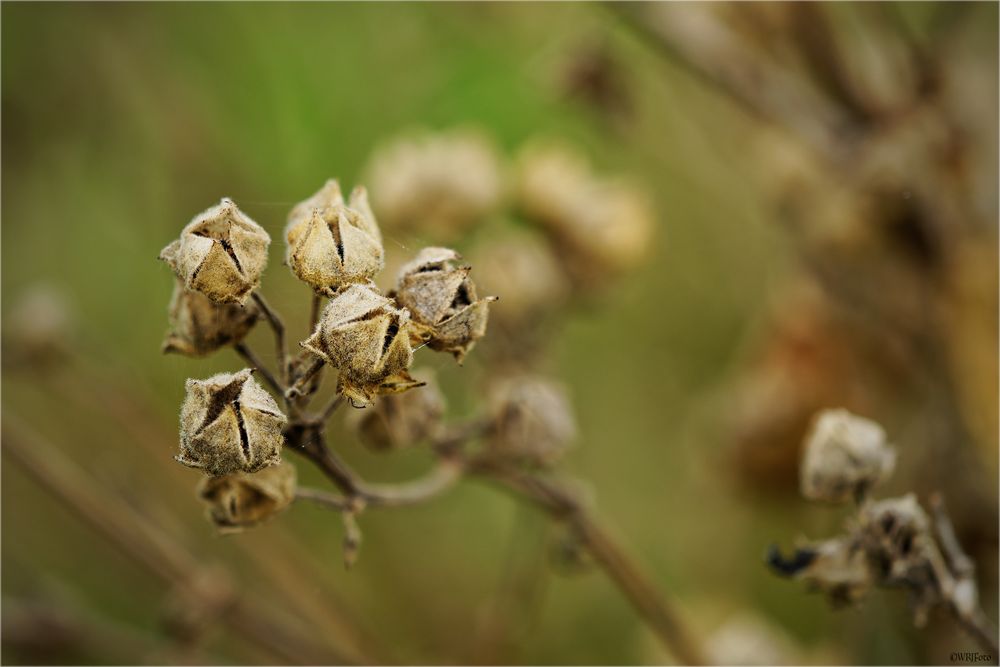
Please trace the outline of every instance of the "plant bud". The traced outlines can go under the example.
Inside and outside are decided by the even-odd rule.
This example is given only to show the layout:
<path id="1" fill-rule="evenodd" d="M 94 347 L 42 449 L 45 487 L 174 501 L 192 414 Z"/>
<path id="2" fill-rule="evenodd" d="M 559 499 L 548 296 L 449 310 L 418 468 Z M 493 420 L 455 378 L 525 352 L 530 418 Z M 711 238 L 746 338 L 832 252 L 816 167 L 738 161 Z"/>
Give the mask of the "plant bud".
<path id="1" fill-rule="evenodd" d="M 296 467 L 286 462 L 282 461 L 255 473 L 237 473 L 221 476 L 204 478 L 199 485 L 198 496 L 207 505 L 206 516 L 220 531 L 225 533 L 238 532 L 268 520 L 288 507 L 294 499 L 296 488 Z"/>
<path id="2" fill-rule="evenodd" d="M 451 249 L 432 247 L 423 249 L 416 258 L 401 269 L 394 296 L 399 303 L 410 310 L 416 323 L 415 332 L 427 338 L 432 349 L 452 353 L 460 363 L 477 341 L 485 335 L 490 304 L 496 297 L 477 298 L 475 286 L 469 277 L 471 266 L 455 267 L 453 262 L 459 259 L 459 255 Z"/>
<path id="3" fill-rule="evenodd" d="M 891 474 L 895 464 L 895 451 L 888 445 L 883 428 L 873 421 L 854 415 L 843 409 L 821 411 L 816 419 L 806 441 L 800 476 L 802 494 L 808 499 L 832 502 L 842 502 L 851 498 L 860 499 L 874 486 Z"/>
<path id="4" fill-rule="evenodd" d="M 410 342 L 410 315 L 407 310 L 395 308 L 393 302 L 368 285 L 353 285 L 331 299 L 324 310 L 315 333 L 300 345 L 340 370 L 338 390 L 356 406 L 366 406 L 375 395 L 403 391 L 422 385 L 408 374 L 413 354 Z"/>
<path id="5" fill-rule="evenodd" d="M 532 146 L 521 155 L 517 191 L 520 209 L 531 220 L 541 225 L 562 249 L 559 256 L 578 285 L 586 286 L 599 283 L 609 273 L 615 273 L 637 265 L 648 252 L 655 223 L 653 212 L 644 195 L 630 184 L 601 178 L 594 174 L 583 157 L 569 149 L 555 146 Z"/>
<path id="6" fill-rule="evenodd" d="M 177 460 L 190 467 L 203 469 L 209 475 L 216 476 L 239 472 L 252 473 L 280 462 L 280 452 L 283 440 L 282 429 L 287 420 L 273 399 L 251 376 L 251 369 L 244 369 L 236 373 L 221 373 L 204 380 L 189 379 L 186 384 L 187 395 L 181 409 L 180 450 Z"/>
<path id="7" fill-rule="evenodd" d="M 426 385 L 418 390 L 382 396 L 376 399 L 372 408 L 348 413 L 348 420 L 356 430 L 362 443 L 373 450 L 385 451 L 404 448 L 421 442 L 437 433 L 445 408 L 445 401 L 432 374 L 425 372 L 414 375 Z"/>
<path id="8" fill-rule="evenodd" d="M 187 288 L 202 293 L 217 303 L 244 303 L 250 294 L 258 285 L 267 261 L 267 249 L 271 240 L 265 230 L 239 210 L 234 202 L 224 197 L 219 205 L 205 211 L 194 218 L 183 230 L 180 238 L 164 248 L 160 255 L 171 267 Z"/>
<path id="9" fill-rule="evenodd" d="M 368 203 L 366 190 L 359 186 L 351 194 L 350 202 L 345 206 L 338 182 L 332 178 L 313 196 L 295 206 L 289 216 L 285 232 L 287 244 L 286 260 L 293 273 L 319 293 L 329 294 L 343 285 L 368 281 L 384 267 L 384 252 L 379 228 Z"/>
<path id="10" fill-rule="evenodd" d="M 459 130 L 436 134 L 425 134 L 399 139 L 379 149 L 374 156 L 368 171 L 369 182 L 378 196 L 377 200 L 379 216 L 389 228 L 413 230 L 441 241 L 453 239 L 490 214 L 500 202 L 502 187 L 499 161 L 492 143 L 478 133 Z"/>
<path id="11" fill-rule="evenodd" d="M 202 293 L 186 289 L 178 278 L 168 310 L 170 329 L 163 343 L 162 350 L 166 353 L 178 353 L 186 356 L 197 357 L 206 355 L 224 346 L 240 342 L 254 326 L 260 315 L 259 307 L 252 301 L 244 305 L 215 303 Z"/>
<path id="12" fill-rule="evenodd" d="M 516 376 L 501 381 L 494 385 L 489 393 L 489 399 L 494 425 L 489 442 L 490 449 L 497 455 L 532 464 L 550 465 L 560 458 L 577 434 L 576 422 L 570 402 L 561 386 L 543 378 L 530 376 Z"/>

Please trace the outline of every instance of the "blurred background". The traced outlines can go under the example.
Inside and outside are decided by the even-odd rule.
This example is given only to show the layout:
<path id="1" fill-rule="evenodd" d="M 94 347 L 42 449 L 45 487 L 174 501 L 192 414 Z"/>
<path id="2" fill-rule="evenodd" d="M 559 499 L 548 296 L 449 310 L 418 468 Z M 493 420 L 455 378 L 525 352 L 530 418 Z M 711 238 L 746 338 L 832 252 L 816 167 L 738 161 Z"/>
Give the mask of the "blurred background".
<path id="1" fill-rule="evenodd" d="M 579 435 L 561 467 L 591 494 L 604 520 L 673 599 L 714 660 L 733 664 L 942 663 L 952 651 L 976 648 L 944 613 L 915 629 L 903 592 L 876 591 L 859 607 L 832 611 L 822 597 L 769 573 L 762 560 L 769 544 L 835 535 L 850 511 L 807 504 L 797 493 L 798 448 L 811 417 L 820 408 L 842 406 L 882 422 L 899 450 L 900 469 L 880 495 L 943 493 L 964 546 L 976 561 L 985 612 L 997 619 L 997 6 L 992 3 L 460 4 L 4 4 L 2 8 L 3 262 L 2 660 L 7 663 L 273 663 L 277 662 L 655 664 L 671 661 L 604 575 L 564 554 L 565 534 L 534 509 L 473 480 L 423 506 L 365 513 L 362 557 L 350 572 L 340 562 L 341 522 L 317 507 L 297 505 L 269 524 L 235 536 L 218 537 L 193 492 L 199 474 L 173 462 L 184 380 L 244 366 L 232 349 L 196 360 L 160 352 L 173 278 L 157 254 L 193 216 L 228 195 L 274 239 L 262 291 L 285 316 L 293 343 L 306 335 L 310 294 L 282 264 L 281 232 L 288 210 L 332 177 L 367 185 L 386 238 L 388 286 L 394 268 L 424 245 L 449 243 L 482 264 L 481 293 L 500 295 L 491 330 L 461 368 L 448 356 L 418 352 L 415 367 L 433 369 L 449 400 L 448 417 L 474 414 L 490 376 L 526 363 L 565 384 L 573 403 Z M 611 267 L 583 260 L 520 314 L 518 296 L 548 275 L 529 261 L 519 284 L 490 253 L 530 230 L 527 166 L 538 142 L 555 142 L 594 175 L 642 191 L 647 226 L 624 215 L 620 234 L 632 235 Z M 480 153 L 449 166 L 447 149 L 432 158 L 456 191 L 481 204 L 462 222 L 407 213 L 395 164 L 439 136 L 470 136 Z M 431 454 L 418 447 L 385 455 L 364 449 L 336 415 L 331 444 L 371 481 L 406 480 L 427 469 Z M 269 333 L 260 326 L 248 339 L 266 361 L 274 360 Z M 416 157 L 408 164 L 418 188 L 425 169 Z M 324 483 L 299 460 L 303 480 Z M 243 606 L 225 607 L 236 590 Z"/>

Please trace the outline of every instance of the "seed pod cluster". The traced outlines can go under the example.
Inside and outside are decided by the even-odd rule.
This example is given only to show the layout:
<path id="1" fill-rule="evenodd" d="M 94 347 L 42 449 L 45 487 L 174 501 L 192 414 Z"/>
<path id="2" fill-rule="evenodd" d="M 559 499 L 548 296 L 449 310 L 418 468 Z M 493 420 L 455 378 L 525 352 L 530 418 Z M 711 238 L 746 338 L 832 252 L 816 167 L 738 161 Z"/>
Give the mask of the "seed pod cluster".
<path id="1" fill-rule="evenodd" d="M 241 472 L 215 477 L 205 477 L 199 485 L 198 495 L 206 505 L 206 516 L 223 533 L 239 532 L 268 520 L 288 507 L 294 499 L 296 487 L 296 468 L 285 461 L 251 474 Z"/>
<path id="2" fill-rule="evenodd" d="M 401 269 L 394 296 L 398 303 L 410 311 L 414 321 L 413 329 L 419 338 L 426 339 L 433 350 L 451 352 L 460 363 L 478 339 L 485 335 L 489 312 L 489 305 L 496 297 L 478 298 L 475 286 L 469 276 L 472 267 L 454 265 L 460 256 L 454 251 L 446 248 L 432 247 L 421 251 L 416 258 Z"/>
<path id="3" fill-rule="evenodd" d="M 407 372 L 414 356 L 410 341 L 410 315 L 407 310 L 397 308 L 394 303 L 369 285 L 353 285 L 330 300 L 323 312 L 315 332 L 300 345 L 340 370 L 339 391 L 357 406 L 364 406 L 370 403 L 375 395 L 398 392 L 422 385 Z"/>
<path id="4" fill-rule="evenodd" d="M 271 396 L 259 386 L 253 378 L 251 369 L 244 369 L 236 373 L 221 373 L 204 380 L 189 379 L 186 384 L 187 395 L 182 405 L 180 420 L 180 452 L 176 459 L 187 466 L 200 469 L 213 477 L 238 472 L 252 473 L 280 462 L 280 452 L 283 441 L 282 428 L 287 420 Z"/>
<path id="5" fill-rule="evenodd" d="M 168 263 L 186 288 L 203 294 L 214 302 L 243 304 L 258 285 L 267 261 L 267 250 L 271 239 L 261 227 L 242 212 L 231 199 L 222 199 L 220 204 L 197 215 L 183 230 L 180 237 L 163 249 L 159 257 Z"/>
<path id="6" fill-rule="evenodd" d="M 366 189 L 359 186 L 351 194 L 349 202 L 345 204 L 338 181 L 331 179 L 313 196 L 295 206 L 289 216 L 285 234 L 287 244 L 286 261 L 296 277 L 310 285 L 319 294 L 330 294 L 344 285 L 367 282 L 384 267 L 384 253 L 380 231 L 368 201 Z"/>

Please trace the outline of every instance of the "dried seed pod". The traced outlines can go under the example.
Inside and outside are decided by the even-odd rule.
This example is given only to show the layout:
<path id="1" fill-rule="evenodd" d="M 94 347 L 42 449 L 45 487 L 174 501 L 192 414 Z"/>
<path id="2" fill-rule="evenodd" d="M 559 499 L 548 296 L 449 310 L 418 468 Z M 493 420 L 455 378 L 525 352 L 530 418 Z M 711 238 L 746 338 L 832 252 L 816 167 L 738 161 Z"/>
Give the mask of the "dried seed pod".
<path id="1" fill-rule="evenodd" d="M 432 373 L 425 371 L 413 375 L 426 385 L 415 391 L 381 396 L 376 399 L 372 408 L 348 413 L 348 420 L 357 432 L 362 443 L 374 450 L 392 450 L 414 445 L 434 435 L 440 426 L 445 408 L 444 397 L 437 385 Z"/>
<path id="2" fill-rule="evenodd" d="M 369 285 L 353 285 L 332 298 L 325 308 L 315 332 L 300 345 L 340 370 L 338 390 L 356 406 L 366 406 L 375 395 L 404 391 L 422 384 L 409 375 L 408 369 L 412 361 L 413 352 L 410 342 L 410 315 L 407 310 L 395 308 L 394 303 Z"/>
<path id="3" fill-rule="evenodd" d="M 567 148 L 553 145 L 533 145 L 524 151 L 519 160 L 517 194 L 520 210 L 531 220 L 541 225 L 560 247 L 559 256 L 577 286 L 587 287 L 601 283 L 606 276 L 637 265 L 648 252 L 655 222 L 651 207 L 644 194 L 627 182 L 601 178 L 594 174 L 583 157 Z"/>
<path id="4" fill-rule="evenodd" d="M 384 267 L 384 252 L 379 229 L 368 202 L 366 189 L 359 186 L 351 194 L 350 202 L 345 206 L 338 182 L 332 178 L 313 196 L 295 206 L 289 216 L 285 232 L 287 245 L 286 260 L 293 273 L 319 293 L 328 294 L 343 285 L 368 281 Z"/>
<path id="5" fill-rule="evenodd" d="M 895 465 L 895 452 L 887 442 L 885 433 L 881 426 L 870 420 L 854 415 L 843 409 L 822 411 L 816 418 L 812 429 L 806 439 L 805 451 L 800 472 L 801 492 L 807 499 L 840 502 L 853 498 L 860 499 L 874 486 L 891 474 Z"/>
<path id="6" fill-rule="evenodd" d="M 220 204 L 199 214 L 184 228 L 179 239 L 166 246 L 160 255 L 171 267 L 187 288 L 204 294 L 215 302 L 243 304 L 258 284 L 267 262 L 267 254 L 270 238 L 264 229 L 239 210 L 232 200 L 224 198 Z"/>
<path id="7" fill-rule="evenodd" d="M 494 420 L 494 426 L 490 435 L 489 448 L 499 456 L 533 464 L 548 465 L 560 458 L 577 434 L 576 422 L 570 402 L 561 386 L 543 378 L 531 376 L 515 376 L 500 381 L 492 386 L 489 395 L 490 410 Z"/>
<path id="8" fill-rule="evenodd" d="M 380 148 L 373 157 L 368 172 L 368 181 L 378 194 L 377 205 L 379 216 L 389 228 L 414 230 L 442 241 L 453 239 L 496 209 L 502 194 L 501 171 L 496 151 L 490 142 L 481 134 L 463 129 L 437 134 L 421 134 L 396 140 Z"/>
<path id="9" fill-rule="evenodd" d="M 860 541 L 853 534 L 799 547 L 790 559 L 785 559 L 774 547 L 768 557 L 769 564 L 776 573 L 804 581 L 810 590 L 822 592 L 834 606 L 854 603 L 862 599 L 875 584 L 876 578 L 868 557 Z"/>
<path id="10" fill-rule="evenodd" d="M 271 396 L 257 384 L 251 375 L 252 369 L 244 369 L 236 373 L 221 373 L 204 380 L 189 379 L 186 384 L 187 395 L 181 409 L 180 426 L 180 454 L 175 458 L 185 465 L 204 470 L 207 474 L 215 476 L 239 472 L 254 472 L 278 463 L 283 440 L 282 429 L 287 420 Z"/>
<path id="11" fill-rule="evenodd" d="M 235 473 L 221 476 L 204 478 L 199 484 L 198 495 L 207 506 L 206 517 L 222 532 L 238 532 L 268 520 L 288 507 L 294 499 L 296 487 L 296 467 L 286 462 L 282 461 L 255 473 Z"/>
<path id="12" fill-rule="evenodd" d="M 168 310 L 170 329 L 163 343 L 162 350 L 166 353 L 176 353 L 193 357 L 204 356 L 224 346 L 240 342 L 252 328 L 260 316 L 260 309 L 252 300 L 245 305 L 216 303 L 201 293 L 186 289 L 178 278 Z"/>
<path id="13" fill-rule="evenodd" d="M 460 257 L 454 250 L 432 247 L 423 249 L 416 258 L 401 269 L 394 295 L 397 301 L 411 311 L 415 323 L 414 330 L 418 337 L 426 338 L 431 349 L 452 353 L 460 363 L 477 341 L 485 335 L 489 312 L 489 305 L 496 297 L 477 298 L 475 286 L 469 277 L 471 267 L 453 265 Z"/>
<path id="14" fill-rule="evenodd" d="M 64 293 L 50 285 L 38 284 L 28 288 L 23 294 L 19 295 L 4 322 L 3 330 L 5 346 L 4 362 L 47 370 L 61 367 L 72 350 L 73 342 L 79 338 L 75 335 L 74 318 L 69 301 Z"/>
<path id="15" fill-rule="evenodd" d="M 911 493 L 901 497 L 869 503 L 863 506 L 859 514 L 860 528 L 866 550 L 879 569 L 878 575 L 886 582 L 907 582 L 919 577 L 918 570 L 929 568 L 927 557 L 927 548 L 933 541 L 933 537 L 929 534 L 930 520 L 917 501 L 916 496 Z"/>

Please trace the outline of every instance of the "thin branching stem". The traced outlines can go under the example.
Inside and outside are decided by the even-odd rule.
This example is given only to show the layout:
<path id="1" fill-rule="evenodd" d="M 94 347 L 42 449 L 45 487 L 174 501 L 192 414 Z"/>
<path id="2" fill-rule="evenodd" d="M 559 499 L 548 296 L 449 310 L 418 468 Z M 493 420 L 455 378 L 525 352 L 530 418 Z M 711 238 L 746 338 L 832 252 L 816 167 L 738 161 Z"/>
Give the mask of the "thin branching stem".
<path id="1" fill-rule="evenodd" d="M 252 297 L 261 310 L 268 322 L 274 334 L 275 340 L 277 365 L 278 369 L 278 377 L 283 385 L 287 382 L 288 367 L 287 364 L 287 352 L 285 342 L 285 326 L 279 315 L 269 306 L 263 296 L 257 291 L 252 293 Z"/>
<path id="2" fill-rule="evenodd" d="M 310 332 L 315 331 L 319 321 L 323 296 L 314 293 L 312 296 L 310 316 L 310 324 L 309 326 Z"/>
<path id="3" fill-rule="evenodd" d="M 282 383 L 267 369 L 249 346 L 245 342 L 241 342 L 234 345 L 234 350 L 252 366 L 259 374 L 270 388 L 280 396 L 284 396 L 285 389 Z"/>

